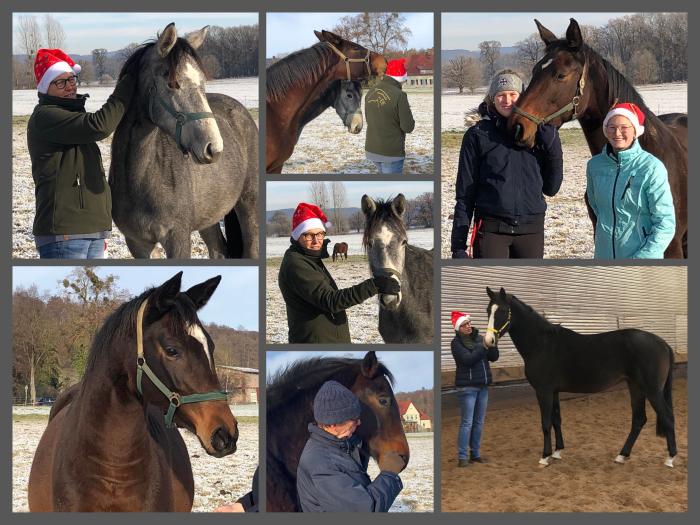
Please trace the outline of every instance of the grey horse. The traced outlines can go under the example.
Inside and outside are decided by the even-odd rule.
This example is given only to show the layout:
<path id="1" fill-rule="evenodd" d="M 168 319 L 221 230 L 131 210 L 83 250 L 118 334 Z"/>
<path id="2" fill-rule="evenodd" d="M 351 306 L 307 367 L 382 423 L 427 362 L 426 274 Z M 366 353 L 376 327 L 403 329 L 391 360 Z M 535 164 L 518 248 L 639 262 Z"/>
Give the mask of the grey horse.
<path id="1" fill-rule="evenodd" d="M 370 270 L 373 276 L 388 275 L 401 282 L 401 290 L 399 295 L 379 294 L 379 331 L 385 343 L 431 343 L 434 335 L 433 314 L 433 251 L 424 249 L 408 244 L 404 218 L 406 207 L 406 199 L 402 193 L 392 200 L 374 200 L 366 195 L 362 197 L 361 206 L 366 218 L 363 245 L 368 254 Z"/>
<path id="2" fill-rule="evenodd" d="M 225 95 L 205 93 L 205 72 L 196 51 L 205 39 L 209 26 L 178 39 L 175 25 L 171 22 L 155 41 L 141 46 L 127 60 L 120 74 L 137 71 L 138 77 L 135 99 L 114 134 L 109 178 L 113 199 L 113 220 L 124 235 L 131 254 L 137 258 L 148 258 L 157 242 L 162 245 L 168 258 L 189 258 L 191 254 L 191 232 L 198 231 L 207 246 L 210 258 L 236 257 L 258 258 L 257 196 L 258 192 L 258 130 L 248 111 L 237 101 Z M 218 223 L 225 217 L 226 239 Z"/>

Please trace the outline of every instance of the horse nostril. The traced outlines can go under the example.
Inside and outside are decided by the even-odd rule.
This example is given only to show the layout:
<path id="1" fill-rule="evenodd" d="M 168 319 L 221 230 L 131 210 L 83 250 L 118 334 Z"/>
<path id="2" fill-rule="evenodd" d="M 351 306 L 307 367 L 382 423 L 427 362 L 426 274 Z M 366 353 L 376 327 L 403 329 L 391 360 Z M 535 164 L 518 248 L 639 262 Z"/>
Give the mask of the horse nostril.
<path id="1" fill-rule="evenodd" d="M 235 451 L 236 447 L 237 437 L 230 434 L 226 429 L 219 427 L 212 435 L 211 440 L 211 444 L 214 449 L 218 452 L 222 452 L 230 450 Z"/>
<path id="2" fill-rule="evenodd" d="M 410 457 L 408 454 L 399 454 L 402 459 L 404 460 L 404 464 L 407 465 Z"/>
<path id="3" fill-rule="evenodd" d="M 221 154 L 221 152 L 216 150 L 211 142 L 206 145 L 204 152 L 204 161 L 208 163 L 213 163 L 217 161 Z"/>

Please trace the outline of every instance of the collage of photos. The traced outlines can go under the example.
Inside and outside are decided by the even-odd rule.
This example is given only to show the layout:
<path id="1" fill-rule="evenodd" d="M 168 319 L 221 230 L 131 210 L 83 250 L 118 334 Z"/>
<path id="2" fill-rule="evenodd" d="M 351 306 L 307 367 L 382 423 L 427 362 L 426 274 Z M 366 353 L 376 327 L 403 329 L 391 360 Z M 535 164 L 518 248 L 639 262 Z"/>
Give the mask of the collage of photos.
<path id="1" fill-rule="evenodd" d="M 689 513 L 688 334 L 688 12 L 452 12 L 433 6 L 422 12 L 355 12 L 267 11 L 263 1 L 257 12 L 12 12 L 11 225 L 11 511 L 15 516 L 43 512 L 346 513 L 419 513 L 442 521 L 466 513 Z"/>

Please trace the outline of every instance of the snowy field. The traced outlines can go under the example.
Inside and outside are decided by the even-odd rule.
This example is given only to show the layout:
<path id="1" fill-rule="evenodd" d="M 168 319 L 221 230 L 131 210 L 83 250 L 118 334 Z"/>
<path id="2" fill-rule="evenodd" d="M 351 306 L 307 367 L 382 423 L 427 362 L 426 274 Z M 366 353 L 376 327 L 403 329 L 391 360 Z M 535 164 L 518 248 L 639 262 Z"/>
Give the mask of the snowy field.
<path id="1" fill-rule="evenodd" d="M 333 247 L 335 243 L 342 242 L 348 243 L 349 256 L 363 254 L 362 241 L 363 233 L 354 233 L 356 234 L 334 235 L 329 235 L 330 243 L 328 249 L 332 256 Z M 412 229 L 408 230 L 408 242 L 413 245 L 426 249 L 432 249 L 434 242 L 434 231 L 431 227 L 430 229 Z M 268 237 L 266 240 L 266 257 L 282 257 L 290 244 L 289 237 Z"/>
<path id="2" fill-rule="evenodd" d="M 376 166 L 365 158 L 365 148 L 366 122 L 361 133 L 354 135 L 348 132 L 333 108 L 329 108 L 318 117 L 305 126 L 293 154 L 284 165 L 283 173 L 305 174 L 310 173 L 377 173 Z M 434 174 L 434 139 L 433 135 L 434 115 L 434 99 L 433 92 L 417 92 L 407 91 L 409 103 L 416 123 L 414 131 L 406 136 L 405 150 L 407 155 L 404 167 L 404 174 Z M 364 112 L 364 94 L 362 106 Z"/>
<path id="3" fill-rule="evenodd" d="M 259 82 L 257 77 L 244 77 L 246 78 L 212 80 L 206 83 L 206 92 L 211 93 L 218 93 L 227 95 L 239 101 L 247 108 L 259 108 Z M 13 90 L 12 116 L 31 115 L 37 102 L 37 90 Z M 114 85 L 106 86 L 91 85 L 79 87 L 78 92 L 90 94 L 86 104 L 86 111 L 91 112 L 96 111 L 103 105 L 114 90 Z"/>
<path id="4" fill-rule="evenodd" d="M 238 450 L 233 454 L 219 459 L 209 456 L 202 448 L 196 436 L 184 430 L 180 430 L 189 452 L 194 476 L 195 493 L 193 507 L 194 512 L 209 512 L 226 503 L 231 503 L 250 490 L 253 475 L 258 463 L 258 405 L 235 405 L 230 407 L 236 417 L 248 416 L 256 419 L 248 419 L 244 422 L 239 421 L 239 429 Z M 35 450 L 47 424 L 50 407 L 13 407 L 12 492 L 12 512 L 28 512 L 27 486 L 31 465 Z"/>

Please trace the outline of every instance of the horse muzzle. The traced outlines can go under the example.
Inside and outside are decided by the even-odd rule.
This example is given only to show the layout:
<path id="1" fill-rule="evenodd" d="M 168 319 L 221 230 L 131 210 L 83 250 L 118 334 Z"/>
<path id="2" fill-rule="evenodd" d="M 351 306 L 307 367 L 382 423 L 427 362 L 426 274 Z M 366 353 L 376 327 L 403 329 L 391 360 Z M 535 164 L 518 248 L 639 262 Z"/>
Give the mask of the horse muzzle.
<path id="1" fill-rule="evenodd" d="M 219 458 L 234 453 L 237 449 L 238 432 L 237 425 L 232 433 L 222 426 L 217 428 L 212 434 L 210 440 L 211 447 L 205 447 L 205 449 L 209 455 Z"/>
<path id="2" fill-rule="evenodd" d="M 363 128 L 363 115 L 361 111 L 358 111 L 349 116 L 346 120 L 346 124 L 349 132 L 352 134 L 358 134 Z"/>
<path id="3" fill-rule="evenodd" d="M 384 294 L 379 294 L 379 301 L 381 307 L 392 311 L 397 309 L 401 301 L 401 291 L 398 295 Z"/>

